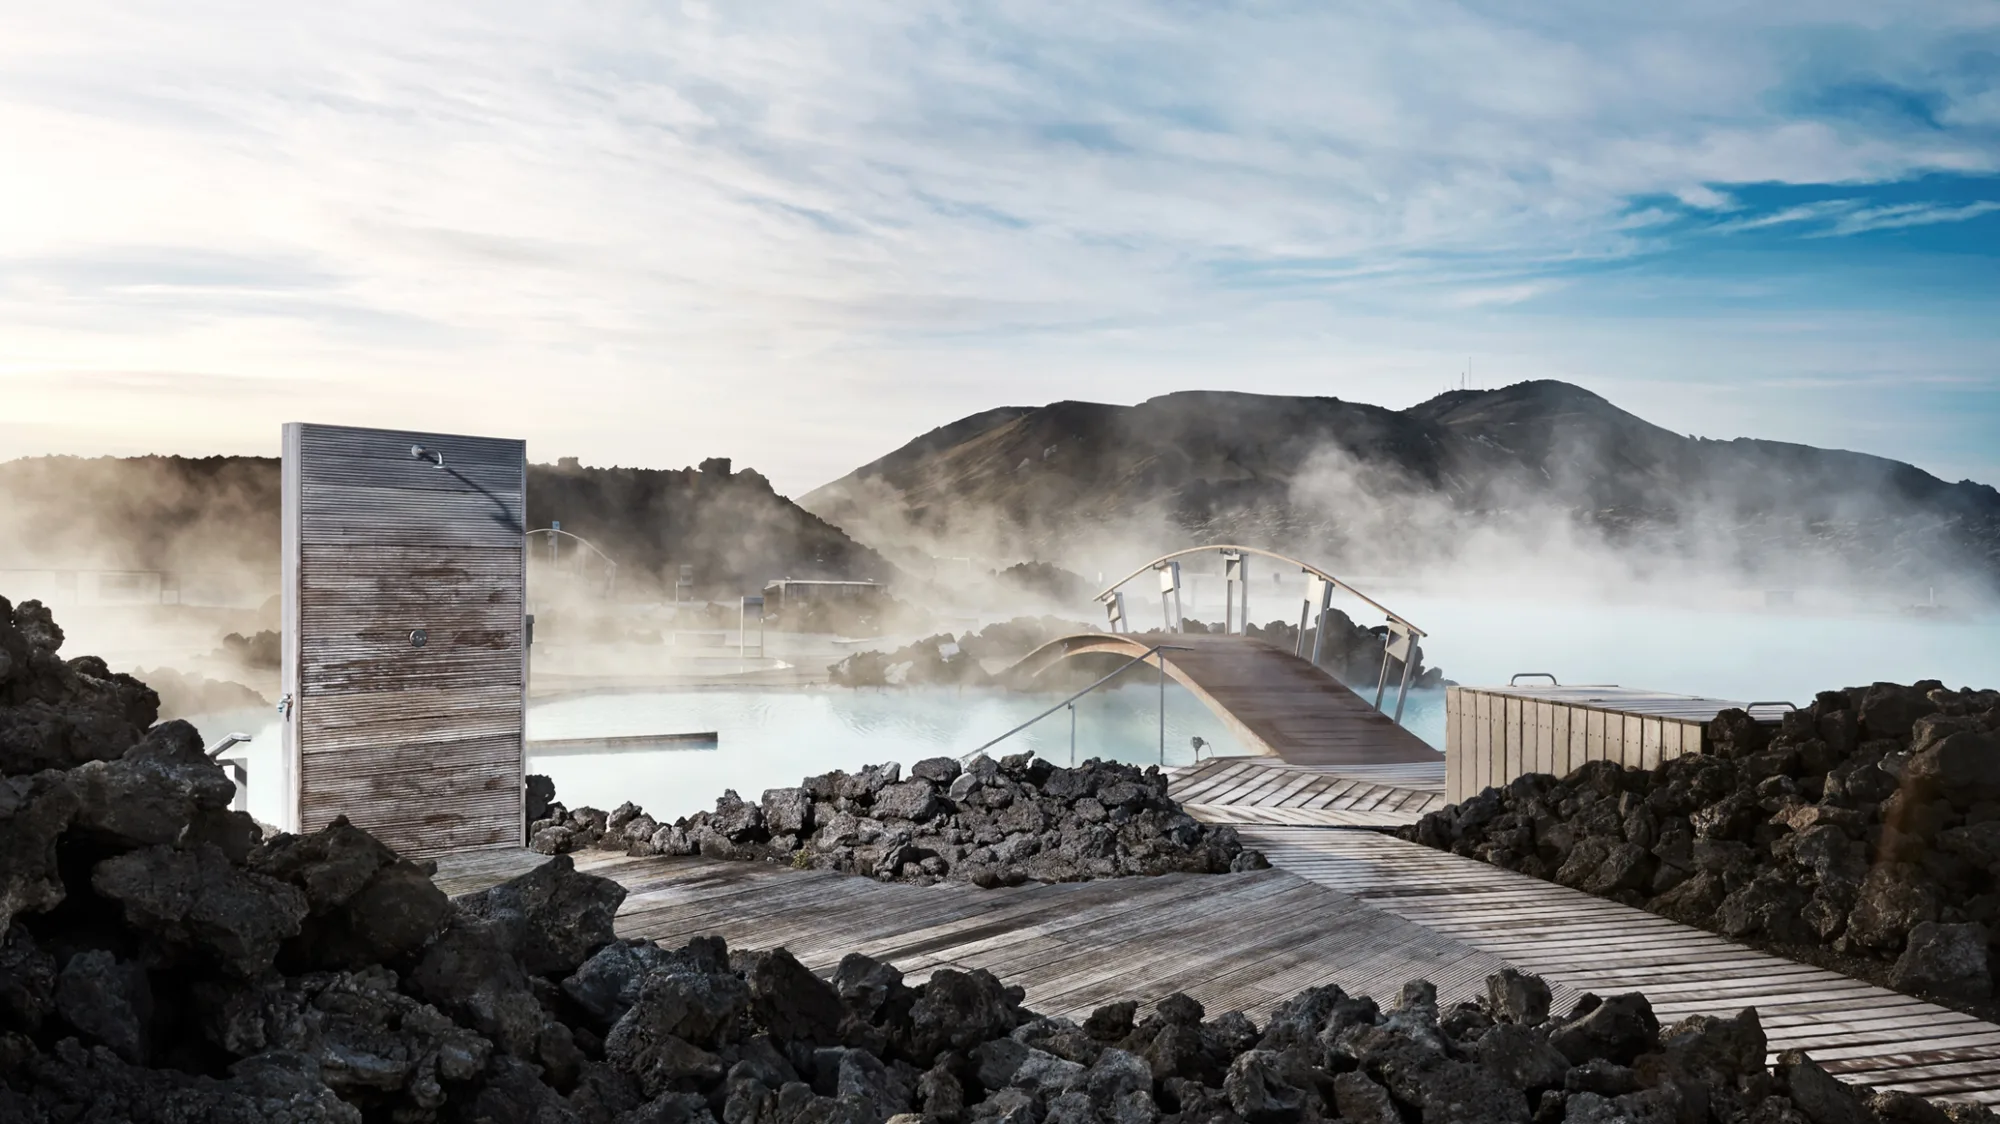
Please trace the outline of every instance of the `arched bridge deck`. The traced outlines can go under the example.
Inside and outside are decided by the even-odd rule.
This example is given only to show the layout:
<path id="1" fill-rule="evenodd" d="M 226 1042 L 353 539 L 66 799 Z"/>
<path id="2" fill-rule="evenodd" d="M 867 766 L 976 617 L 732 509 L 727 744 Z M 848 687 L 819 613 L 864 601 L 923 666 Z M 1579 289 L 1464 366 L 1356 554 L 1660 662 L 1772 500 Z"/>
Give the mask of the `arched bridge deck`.
<path id="1" fill-rule="evenodd" d="M 1309 660 L 1244 635 L 1083 633 L 1058 638 L 1031 653 L 1013 668 L 1014 675 L 1030 679 L 1065 659 L 1096 653 L 1134 658 L 1160 642 L 1184 649 L 1163 652 L 1166 674 L 1183 685 L 1227 723 L 1254 753 L 1274 756 L 1290 764 L 1319 768 L 1416 762 L 1441 763 L 1442 755 Z"/>

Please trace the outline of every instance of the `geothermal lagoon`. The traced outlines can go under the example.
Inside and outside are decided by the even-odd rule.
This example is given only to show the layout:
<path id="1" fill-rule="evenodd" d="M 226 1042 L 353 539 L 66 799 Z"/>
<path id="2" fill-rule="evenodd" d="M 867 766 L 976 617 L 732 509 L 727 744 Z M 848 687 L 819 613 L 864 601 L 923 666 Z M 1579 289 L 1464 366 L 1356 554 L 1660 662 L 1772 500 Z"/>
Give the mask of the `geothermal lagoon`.
<path id="1" fill-rule="evenodd" d="M 1787 700 L 1803 705 L 1827 685 L 1939 678 L 1952 687 L 2000 681 L 2000 619 L 1991 614 L 1933 620 L 1889 611 L 1815 612 L 1494 599 L 1404 591 L 1388 602 L 1431 632 L 1425 656 L 1453 681 L 1470 685 L 1502 684 L 1516 672 L 1550 672 L 1566 683 L 1616 684 L 1738 700 Z M 827 770 L 966 753 L 1061 700 L 1065 693 L 938 687 L 844 689 L 808 682 L 769 687 L 751 682 L 785 661 L 766 660 L 740 675 L 734 660 L 721 659 L 696 682 L 678 675 L 667 686 L 574 691 L 531 699 L 527 719 L 529 741 L 716 732 L 718 748 L 537 755 L 530 751 L 529 769 L 552 776 L 565 803 L 609 808 L 628 800 L 668 818 L 704 810 L 726 788 L 749 796 Z M 1134 668 L 1127 683 L 1078 700 L 1075 753 L 1141 765 L 1161 762 L 1160 691 L 1154 672 Z M 210 745 L 230 731 L 253 734 L 253 743 L 237 750 L 250 768 L 250 811 L 267 821 L 275 816 L 275 793 L 256 779 L 273 776 L 279 747 L 276 717 L 261 711 L 236 711 L 195 717 Z M 1194 762 L 1191 738 L 1204 739 L 1203 756 L 1246 752 L 1223 721 L 1171 680 L 1165 688 L 1165 765 Z M 1069 714 L 1060 711 L 996 747 L 994 753 L 1032 751 L 1067 764 L 1071 741 Z M 1444 696 L 1442 691 L 1412 693 L 1403 725 L 1436 748 L 1444 748 Z M 791 671 L 810 680 L 837 651 L 815 641 Z M 1275 598 L 1255 606 L 1258 620 L 1280 617 L 1286 607 Z M 914 637 L 847 646 L 893 648 Z"/>

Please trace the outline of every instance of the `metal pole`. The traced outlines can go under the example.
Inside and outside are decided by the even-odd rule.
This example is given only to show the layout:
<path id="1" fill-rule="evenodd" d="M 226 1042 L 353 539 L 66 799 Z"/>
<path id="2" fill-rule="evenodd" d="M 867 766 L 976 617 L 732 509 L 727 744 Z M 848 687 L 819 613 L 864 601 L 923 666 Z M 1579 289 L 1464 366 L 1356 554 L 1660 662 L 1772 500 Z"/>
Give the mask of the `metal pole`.
<path id="1" fill-rule="evenodd" d="M 1167 677 L 1164 666 L 1164 652 L 1157 654 L 1159 665 L 1159 763 L 1164 768 L 1164 750 L 1165 732 L 1164 703 L 1165 689 Z"/>
<path id="2" fill-rule="evenodd" d="M 1240 583 L 1242 599 L 1241 618 L 1242 630 L 1246 635 L 1250 620 L 1250 578 L 1248 564 L 1248 554 L 1242 556 L 1240 574 Z"/>
<path id="3" fill-rule="evenodd" d="M 1319 594 L 1314 639 L 1312 647 L 1311 661 L 1315 666 L 1319 666 L 1326 631 L 1327 619 L 1333 588 L 1332 584 L 1320 579 L 1317 584 Z"/>
<path id="4" fill-rule="evenodd" d="M 1405 656 L 1401 681 L 1393 721 L 1399 724 L 1402 716 L 1406 699 L 1409 689 L 1413 670 L 1421 658 L 1420 646 L 1414 637 L 1409 637 L 1409 648 Z"/>
<path id="5" fill-rule="evenodd" d="M 1306 634 L 1311 610 L 1310 583 L 1308 589 L 1308 595 L 1302 603 L 1301 615 L 1299 619 L 1299 628 L 1295 644 L 1295 655 L 1302 657 L 1305 653 Z"/>
<path id="6" fill-rule="evenodd" d="M 1069 764 L 1072 769 L 1076 763 L 1076 710 L 1073 702 L 1066 705 L 1070 715 L 1070 741 Z"/>

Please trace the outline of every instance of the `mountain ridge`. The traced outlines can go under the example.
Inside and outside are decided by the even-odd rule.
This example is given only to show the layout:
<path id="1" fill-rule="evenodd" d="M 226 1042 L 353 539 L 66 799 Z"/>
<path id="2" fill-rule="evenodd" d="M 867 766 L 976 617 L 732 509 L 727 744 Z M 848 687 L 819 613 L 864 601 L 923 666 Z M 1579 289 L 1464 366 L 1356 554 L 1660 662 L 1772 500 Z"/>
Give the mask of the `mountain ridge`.
<path id="1" fill-rule="evenodd" d="M 1678 554 L 1770 573 L 1816 568 L 1914 582 L 1965 569 L 2000 590 L 2000 491 L 1971 481 L 1948 482 L 1910 464 L 1868 454 L 1752 438 L 1710 439 L 1667 431 L 1585 388 L 1549 379 L 1490 390 L 1453 390 L 1399 411 L 1329 396 L 1283 396 L 1234 391 L 1177 391 L 1128 406 L 1070 401 L 984 411 L 939 428 L 799 498 L 800 505 L 892 555 L 899 543 L 1038 557 L 1072 557 L 1092 534 L 1153 539 L 1163 547 L 1208 539 L 1245 538 L 1392 566 L 1450 547 L 1455 533 L 1590 534 L 1609 545 L 1658 552 L 1661 566 Z"/>

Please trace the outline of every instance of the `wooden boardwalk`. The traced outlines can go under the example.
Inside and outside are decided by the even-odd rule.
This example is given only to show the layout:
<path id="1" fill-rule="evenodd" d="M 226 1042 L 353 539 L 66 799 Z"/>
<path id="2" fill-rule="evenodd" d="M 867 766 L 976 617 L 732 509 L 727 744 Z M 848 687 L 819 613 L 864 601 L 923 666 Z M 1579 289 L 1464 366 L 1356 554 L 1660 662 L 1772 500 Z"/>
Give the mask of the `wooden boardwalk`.
<path id="1" fill-rule="evenodd" d="M 760 864 L 692 858 L 631 858 L 601 851 L 578 854 L 578 867 L 618 880 L 630 893 L 618 918 L 618 932 L 673 943 L 707 932 L 748 948 L 787 947 L 814 971 L 829 972 L 849 950 L 889 960 L 919 982 L 937 967 L 983 968 L 1026 988 L 1032 1008 L 1078 1018 L 1104 1002 L 1129 996 L 1148 1004 L 1183 990 L 1215 1013 L 1237 1008 L 1262 1019 L 1277 1002 L 1307 987 L 1330 982 L 1391 1005 L 1406 979 L 1429 978 L 1449 1003 L 1481 995 L 1484 977 L 1506 964 L 1544 976 L 1564 1011 L 1584 992 L 1644 991 L 1664 1024 L 1692 1014 L 1730 1015 L 1748 1005 L 1758 1008 L 1773 1053 L 1799 1047 L 1851 1083 L 2000 1104 L 2000 1026 L 1819 969 L 1781 959 L 1630 907 L 1374 832 L 1354 829 L 1238 826 L 1246 842 L 1266 851 L 1276 869 L 1248 874 L 1119 879 L 986 890 L 956 883 L 924 887 Z M 443 858 L 437 882 L 452 894 L 480 889 L 547 860 L 530 852 L 483 852 Z"/>
<path id="2" fill-rule="evenodd" d="M 1263 1019 L 1283 998 L 1328 982 L 1392 1006 L 1407 979 L 1428 978 L 1449 1002 L 1483 995 L 1485 977 L 1505 966 L 1501 958 L 1280 869 L 1233 875 L 1176 875 L 982 890 L 964 883 L 918 886 L 762 864 L 694 858 L 628 858 L 603 851 L 575 855 L 579 868 L 617 880 L 629 890 L 617 922 L 618 933 L 677 944 L 697 934 L 720 934 L 734 947 L 785 947 L 816 972 L 829 973 L 847 952 L 860 952 L 893 963 L 917 983 L 938 967 L 983 968 L 1026 989 L 1029 1006 L 1041 1012 L 1081 1018 L 1103 1003 L 1129 997 L 1148 1005 L 1181 990 L 1216 1014 L 1235 1009 Z M 532 867 L 542 856 L 485 852 L 443 860 L 438 882 L 453 894 L 476 890 Z"/>
<path id="3" fill-rule="evenodd" d="M 1293 764 L 1321 767 L 1443 761 L 1443 756 L 1314 664 L 1270 644 L 1238 635 L 1172 634 L 1124 635 L 1089 633 L 1057 638 L 1016 664 L 1014 674 L 1030 678 L 1065 658 L 1097 653 L 1134 657 L 1160 642 L 1186 649 L 1164 653 L 1167 674 L 1184 685 L 1221 718 L 1252 752 L 1274 756 Z"/>
<path id="4" fill-rule="evenodd" d="M 1605 994 L 1642 989 L 1665 1024 L 1692 1014 L 1729 1015 L 1749 1005 L 1757 1008 L 1773 1052 L 1800 1048 L 1850 1083 L 2000 1104 L 2000 1026 L 1825 970 L 1779 958 L 1652 914 L 1490 865 L 1365 831 L 1272 827 L 1238 827 L 1246 842 L 1263 849 L 1273 864 L 1544 977 L 1553 985 Z"/>
<path id="5" fill-rule="evenodd" d="M 1172 771 L 1170 794 L 1192 815 L 1211 823 L 1311 826 L 1389 827 L 1410 823 L 1444 806 L 1442 762 L 1421 762 L 1390 765 L 1307 767 L 1265 757 L 1223 757 Z"/>

